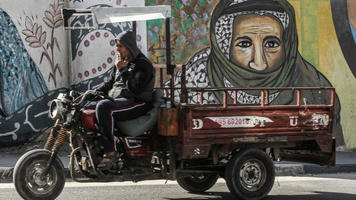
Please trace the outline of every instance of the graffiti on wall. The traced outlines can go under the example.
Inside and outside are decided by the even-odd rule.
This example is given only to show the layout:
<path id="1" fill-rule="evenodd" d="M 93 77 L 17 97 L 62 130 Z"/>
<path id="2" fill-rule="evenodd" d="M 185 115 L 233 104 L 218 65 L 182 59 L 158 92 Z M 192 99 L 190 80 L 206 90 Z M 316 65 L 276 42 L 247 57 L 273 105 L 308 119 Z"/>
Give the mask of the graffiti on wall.
<path id="1" fill-rule="evenodd" d="M 131 22 L 125 22 L 121 23 L 116 23 L 100 24 L 97 29 L 93 30 L 84 29 L 78 30 L 70 30 L 71 56 L 71 85 L 78 84 L 86 80 L 94 78 L 103 74 L 112 67 L 116 58 L 115 37 L 124 30 L 130 30 L 133 28 Z M 114 2 L 110 1 L 106 3 L 99 4 L 95 4 L 85 1 L 81 4 L 72 2 L 72 7 L 84 8 L 84 6 L 88 9 L 102 7 L 112 7 L 143 6 L 145 2 L 141 0 L 131 1 L 126 1 L 122 0 Z M 145 52 L 147 47 L 146 42 L 146 29 L 144 23 L 138 22 L 136 27 L 137 33 L 137 42 L 138 48 Z M 77 26 L 84 27 L 93 26 L 93 20 L 92 16 L 79 16 L 74 18 L 74 20 L 70 22 L 70 26 Z"/>
<path id="2" fill-rule="evenodd" d="M 23 12 L 24 15 L 16 19 L 18 25 L 18 29 L 11 18 L 4 10 L 0 9 L 1 19 L 0 30 L 1 51 L 0 49 L 1 63 L 0 67 L 1 88 L 0 92 L 1 96 L 1 110 L 2 116 L 0 119 L 1 132 L 0 130 L 0 143 L 5 146 L 23 143 L 38 135 L 54 124 L 48 117 L 48 105 L 51 100 L 57 96 L 60 91 L 64 91 L 67 89 L 56 89 L 50 92 L 48 88 L 41 72 L 29 53 L 33 49 L 41 52 L 39 59 L 39 65 L 46 61 L 46 66 L 50 66 L 50 72 L 48 78 L 48 83 L 52 83 L 56 88 L 58 81 L 57 76 L 62 77 L 62 66 L 55 62 L 55 58 L 62 54 L 60 44 L 62 44 L 55 35 L 55 30 L 62 26 L 63 22 L 60 13 L 64 3 L 60 0 L 55 0 L 48 3 L 48 8 L 40 15 L 43 15 L 41 22 L 37 14 L 33 15 L 27 15 Z M 27 42 L 28 50 L 23 44 Z M 20 34 L 24 36 L 24 40 L 21 39 Z"/>
<path id="3" fill-rule="evenodd" d="M 98 29 L 92 30 L 83 29 L 79 30 L 71 30 L 71 50 L 73 71 L 75 76 L 72 77 L 72 84 L 76 84 L 86 79 L 91 78 L 103 73 L 113 66 L 116 54 L 114 38 L 123 31 L 132 29 L 132 23 L 126 22 L 125 23 L 105 24 L 99 25 Z M 93 25 L 92 19 L 93 20 L 92 16 L 81 16 L 75 18 L 70 25 L 73 26 L 78 26 L 85 27 Z M 93 56 L 93 50 L 100 45 L 102 47 L 102 51 Z M 95 5 L 87 8 L 102 7 L 112 7 L 108 5 L 100 4 L 102 5 Z M 88 57 L 97 57 L 92 59 Z"/>
<path id="4" fill-rule="evenodd" d="M 4 10 L 0 9 L 0 54 L 1 58 L 0 65 L 0 106 L 0 112 L 4 116 L 9 116 L 25 105 L 44 95 L 48 90 L 42 75 L 37 66 L 27 51 L 19 34 L 19 32 L 8 14 Z"/>
<path id="5" fill-rule="evenodd" d="M 0 119 L 0 128 L 1 126 L 0 135 L 0 146 L 8 146 L 20 144 L 26 142 L 35 138 L 46 130 L 54 124 L 53 120 L 48 117 L 48 110 L 49 104 L 53 99 L 57 97 L 60 92 L 65 92 L 69 90 L 64 88 L 54 90 L 45 94 L 8 116 Z"/>
<path id="6" fill-rule="evenodd" d="M 60 52 L 60 47 L 57 39 L 54 35 L 55 30 L 63 25 L 63 20 L 61 16 L 61 10 L 64 4 L 58 0 L 49 5 L 49 9 L 44 12 L 43 22 L 51 29 L 49 38 L 47 36 L 47 32 L 42 30 L 42 26 L 37 23 L 32 20 L 34 19 L 27 16 L 25 18 L 25 27 L 22 32 L 26 37 L 24 41 L 28 42 L 29 46 L 33 48 L 39 48 L 43 49 L 40 60 L 40 65 L 43 61 L 43 59 L 46 59 L 48 63 L 51 68 L 51 72 L 49 73 L 48 82 L 52 80 L 55 88 L 57 84 L 56 76 L 58 72 L 61 78 L 63 76 L 61 68 L 57 62 L 56 64 L 54 60 L 55 56 L 55 48 Z"/>
<path id="7" fill-rule="evenodd" d="M 245 88 L 268 87 L 332 87 L 328 79 L 311 64 L 306 61 L 298 51 L 298 39 L 294 9 L 288 1 L 284 0 L 279 1 L 267 0 L 225 0 L 218 3 L 214 9 L 210 18 L 210 27 L 209 31 L 210 41 L 210 46 L 200 50 L 191 57 L 187 63 L 186 80 L 187 87 L 197 87 L 204 88 L 209 87 L 222 88 L 226 87 Z M 296 103 L 295 93 L 290 91 L 276 91 L 268 96 L 271 105 L 291 105 Z M 330 100 L 330 92 L 310 91 L 304 91 L 303 96 L 303 104 L 328 104 Z M 261 104 L 261 97 L 259 91 L 238 91 L 236 101 L 240 104 Z M 343 145 L 342 131 L 340 123 L 340 103 L 336 96 L 334 133 L 338 135 L 337 145 Z M 223 94 L 218 92 L 205 93 L 203 102 L 216 103 L 221 103 L 223 99 Z M 190 103 L 199 103 L 200 98 L 199 94 L 189 96 Z M 181 72 L 177 72 L 175 79 L 177 88 L 180 87 Z M 229 101 L 233 101 L 233 95 L 231 91 Z"/>
<path id="8" fill-rule="evenodd" d="M 14 20 L 18 22 L 19 31 L 16 27 L 11 18 L 4 10 L 0 9 L 0 54 L 1 58 L 0 73 L 0 96 L 0 146 L 9 146 L 23 143 L 33 139 L 53 125 L 54 121 L 48 117 L 48 104 L 62 92 L 68 92 L 68 88 L 58 88 L 58 85 L 64 85 L 59 81 L 69 81 L 63 72 L 64 67 L 57 63 L 58 57 L 62 57 L 68 49 L 69 40 L 60 41 L 57 30 L 64 27 L 60 12 L 63 5 L 63 0 L 48 1 L 48 7 L 43 11 L 39 11 L 35 14 L 27 15 L 23 11 L 24 15 Z M 71 35 L 71 50 L 72 72 L 78 72 L 73 76 L 71 89 L 82 91 L 95 88 L 104 82 L 111 72 L 115 56 L 115 44 L 114 39 L 121 31 L 133 28 L 131 23 L 122 23 L 118 24 L 101 24 L 97 30 L 72 30 Z M 89 8 L 98 7 L 124 6 L 141 5 L 144 1 L 140 0 L 130 1 L 118 1 L 107 4 L 94 4 L 88 1 L 71 1 L 73 7 Z M 28 51 L 33 51 L 35 56 L 39 52 L 38 62 L 50 68 L 48 75 L 48 83 L 54 84 L 55 88 L 50 92 L 41 73 Z M 85 26 L 92 21 L 91 17 L 80 16 L 74 19 L 71 25 L 76 26 Z M 137 38 L 138 44 L 145 48 L 146 37 L 141 33 L 146 30 L 138 23 L 139 34 Z M 22 41 L 20 34 L 24 36 Z M 28 45 L 26 50 L 24 43 Z"/>
<path id="9" fill-rule="evenodd" d="M 145 2 L 148 5 L 171 5 L 172 11 L 171 26 L 170 30 L 172 35 L 171 38 L 172 60 L 173 63 L 184 63 L 195 52 L 193 51 L 209 44 L 208 37 L 209 21 L 210 14 L 217 2 L 217 0 L 196 0 L 188 1 L 182 0 L 178 1 L 156 0 L 150 0 Z M 148 48 L 148 54 L 151 60 L 155 63 L 165 63 L 165 28 L 164 30 L 163 20 L 153 20 L 147 22 Z"/>
<path id="10" fill-rule="evenodd" d="M 356 78 L 356 55 L 355 57 L 356 48 L 356 1 L 352 0 L 331 0 L 333 18 L 336 32 L 344 56 L 349 66 L 352 73 Z"/>
<path id="11" fill-rule="evenodd" d="M 48 38 L 47 33 L 38 23 L 34 22 L 38 17 L 26 16 L 23 23 L 19 23 L 20 27 L 24 27 L 21 32 L 17 29 L 12 19 L 4 10 L 0 9 L 0 52 L 1 60 L 0 71 L 1 101 L 0 101 L 2 117 L 0 119 L 0 143 L 4 146 L 19 144 L 25 142 L 41 133 L 54 123 L 48 117 L 48 103 L 57 96 L 60 91 L 64 91 L 67 89 L 59 89 L 49 92 L 45 81 L 38 67 L 26 49 L 23 42 L 27 42 L 30 48 L 42 48 L 43 52 L 41 58 L 41 62 L 45 57 L 52 68 L 53 73 L 49 78 L 56 82 L 55 76 L 56 70 L 60 70 L 58 64 L 54 64 L 54 47 L 60 49 L 57 39 L 53 36 L 54 29 L 62 25 L 62 21 L 54 14 L 60 11 L 60 5 L 59 1 L 55 1 L 45 13 L 43 20 L 46 25 L 52 28 L 51 36 L 49 36 L 50 42 L 46 42 Z M 25 41 L 21 41 L 20 32 L 24 35 Z"/>
<path id="12" fill-rule="evenodd" d="M 99 6 L 131 6 L 135 4 L 157 5 L 168 4 L 172 6 L 171 33 L 172 61 L 176 64 L 187 63 L 187 79 L 188 87 L 252 87 L 269 86 L 273 87 L 308 86 L 331 86 L 330 82 L 318 71 L 329 71 L 329 66 L 319 66 L 319 55 L 322 50 L 315 43 L 319 44 L 317 34 L 306 27 L 301 28 L 300 19 L 311 10 L 301 12 L 304 8 L 327 4 L 331 5 L 335 28 L 348 67 L 355 73 L 355 56 L 348 55 L 356 51 L 349 45 L 355 45 L 354 33 L 355 27 L 352 0 L 319 0 L 317 4 L 300 0 L 279 1 L 280 5 L 274 5 L 268 0 L 192 0 L 188 1 L 184 0 L 173 1 L 169 0 L 115 0 L 104 0 L 99 3 L 88 0 L 69 0 L 69 7 L 84 8 Z M 55 4 L 59 5 L 63 1 L 53 0 L 48 3 L 48 12 L 44 11 L 39 12 L 42 17 L 25 16 L 18 20 L 23 26 L 17 30 L 15 26 L 6 26 L 13 23 L 5 11 L 1 10 L 1 24 L 0 40 L 9 42 L 0 47 L 1 64 L 0 115 L 7 116 L 0 119 L 0 142 L 21 142 L 29 139 L 48 126 L 47 104 L 62 89 L 57 89 L 49 93 L 41 72 L 27 51 L 31 50 L 42 51 L 43 47 L 32 48 L 30 42 L 34 42 L 32 46 L 42 44 L 47 50 L 49 56 L 63 54 L 67 49 L 68 41 L 53 41 L 51 36 L 52 30 L 58 34 L 58 28 L 51 29 L 57 22 Z M 98 30 L 75 30 L 70 33 L 71 84 L 74 89 L 83 90 L 95 88 L 102 83 L 110 72 L 115 57 L 112 53 L 116 49 L 111 43 L 120 30 L 131 28 L 131 23 L 116 25 L 101 25 Z M 165 63 L 165 46 L 164 29 L 160 28 L 164 20 L 154 20 L 147 23 L 147 40 L 144 38 L 145 34 L 138 34 L 137 43 L 143 45 L 147 42 L 149 58 L 156 63 Z M 236 28 L 256 25 L 255 21 L 270 25 L 275 32 L 262 42 L 264 46 L 260 49 L 262 65 L 252 62 L 253 48 L 259 41 L 240 31 L 248 29 Z M 277 91 L 268 97 L 272 104 L 292 104 L 292 95 Z M 238 92 L 238 103 L 259 103 L 261 99 L 259 95 L 252 92 Z M 53 84 L 60 81 L 60 74 L 53 59 L 50 73 L 55 77 L 46 74 L 45 78 Z M 247 8 L 243 14 L 239 7 L 245 5 L 249 8 L 253 2 L 267 3 L 255 14 Z M 204 101 L 220 102 L 222 95 L 212 93 L 204 95 Z M 72 23 L 80 26 L 90 24 L 92 19 L 82 16 L 75 19 Z M 308 94 L 302 103 L 309 104 L 315 102 L 314 94 Z M 14 62 L 23 63 L 18 67 L 10 67 L 10 61 L 6 61 L 8 54 Z M 324 10 L 312 12 L 316 19 L 325 17 Z M 42 55 L 41 62 L 46 64 L 51 62 L 46 56 Z M 193 95 L 189 101 L 198 102 L 199 97 Z M 13 41 L 5 37 L 6 34 L 12 34 Z M 315 25 L 318 21 L 312 23 L 308 20 L 307 26 Z M 323 95 L 322 101 L 326 101 L 328 95 Z M 31 35 L 26 30 L 27 35 L 23 33 L 26 29 L 31 30 Z M 180 71 L 175 78 L 180 81 Z M 335 113 L 339 116 L 340 105 Z M 28 81 L 23 81 L 22 77 L 28 77 Z M 37 37 L 29 40 L 28 35 Z M 13 55 L 23 55 L 20 59 Z M 47 12 L 48 22 L 44 21 Z M 23 43 L 30 47 L 26 50 Z M 296 23 L 294 14 L 298 14 Z M 21 40 L 20 33 L 25 37 Z M 4 88 L 4 84 L 10 84 Z"/>

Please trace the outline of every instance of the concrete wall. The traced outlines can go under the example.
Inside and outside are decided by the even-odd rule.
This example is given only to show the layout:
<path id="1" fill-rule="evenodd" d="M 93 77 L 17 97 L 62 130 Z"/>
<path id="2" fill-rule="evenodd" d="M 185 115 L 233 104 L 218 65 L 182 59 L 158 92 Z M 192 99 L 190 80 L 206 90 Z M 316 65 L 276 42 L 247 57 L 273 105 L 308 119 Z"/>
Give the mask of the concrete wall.
<path id="1" fill-rule="evenodd" d="M 1 29 L 0 36 L 0 54 L 1 58 L 0 67 L 0 109 L 2 117 L 0 121 L 0 145 L 15 145 L 30 140 L 45 130 L 54 123 L 48 119 L 48 102 L 71 85 L 75 89 L 83 90 L 96 87 L 105 80 L 105 76 L 113 65 L 115 48 L 113 44 L 113 39 L 121 30 L 125 30 L 131 27 L 131 23 L 116 25 L 109 24 L 92 31 L 64 31 L 59 13 L 61 7 L 87 8 L 94 7 L 158 5 L 164 4 L 172 6 L 172 33 L 173 63 L 186 63 L 197 56 L 201 51 L 211 46 L 209 31 L 211 15 L 213 10 L 218 4 L 218 0 L 104 0 L 100 1 L 88 0 L 28 0 L 24 1 L 16 0 L 1 0 L 0 5 Z M 355 31 L 355 18 L 353 1 L 341 0 L 289 0 L 295 11 L 298 37 L 298 50 L 303 58 L 314 66 L 335 87 L 341 103 L 341 123 L 343 130 L 343 137 L 348 148 L 356 148 L 355 128 L 352 122 L 356 120 L 355 111 L 356 107 L 354 95 L 356 91 L 355 77 L 356 73 L 356 61 L 347 52 L 355 52 Z M 147 53 L 152 61 L 156 63 L 164 63 L 165 48 L 164 31 L 161 27 L 163 20 L 157 20 L 146 23 L 139 23 L 137 41 L 143 52 Z M 80 17 L 71 23 L 83 25 L 90 23 L 90 18 Z M 336 26 L 342 22 L 341 27 Z M 346 8 L 345 12 L 339 11 Z"/>

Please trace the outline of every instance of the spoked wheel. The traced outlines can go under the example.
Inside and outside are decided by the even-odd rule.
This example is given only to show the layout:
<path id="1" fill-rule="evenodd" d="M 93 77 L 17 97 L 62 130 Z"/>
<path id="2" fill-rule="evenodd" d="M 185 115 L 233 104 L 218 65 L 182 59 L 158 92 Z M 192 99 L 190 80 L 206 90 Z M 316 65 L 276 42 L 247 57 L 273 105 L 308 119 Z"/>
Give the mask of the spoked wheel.
<path id="1" fill-rule="evenodd" d="M 60 194 L 63 189 L 65 182 L 65 175 L 63 166 L 61 162 L 57 157 L 54 161 L 49 171 L 46 175 L 42 175 L 41 173 L 46 167 L 51 154 L 49 151 L 42 149 L 37 149 L 32 151 L 28 152 L 21 157 L 17 162 L 14 169 L 13 181 L 16 189 L 20 196 L 27 200 L 49 200 L 54 199 Z"/>
<path id="2" fill-rule="evenodd" d="M 211 188 L 216 183 L 218 178 L 218 174 L 181 174 L 177 176 L 177 181 L 180 186 L 184 189 L 190 192 L 194 193 L 198 193 L 203 192 Z"/>
<path id="3" fill-rule="evenodd" d="M 266 154 L 266 153 L 258 149 L 247 149 L 240 152 L 236 154 L 228 164 L 226 168 L 225 175 L 226 182 L 230 192 L 238 198 L 243 199 L 254 200 L 258 200 L 263 198 L 269 193 L 273 186 L 275 177 L 274 165 L 272 161 Z"/>

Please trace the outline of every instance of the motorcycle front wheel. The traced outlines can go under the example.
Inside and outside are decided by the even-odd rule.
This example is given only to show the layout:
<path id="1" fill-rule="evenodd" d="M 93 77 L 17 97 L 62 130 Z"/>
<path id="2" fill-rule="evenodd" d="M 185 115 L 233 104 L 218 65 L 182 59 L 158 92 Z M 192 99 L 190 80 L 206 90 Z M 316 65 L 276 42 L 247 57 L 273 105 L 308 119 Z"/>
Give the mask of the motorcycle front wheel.
<path id="1" fill-rule="evenodd" d="M 56 198 L 60 194 L 64 187 L 65 181 L 65 176 L 64 169 L 63 165 L 57 156 L 54 161 L 47 174 L 48 175 L 43 176 L 40 172 L 46 168 L 51 152 L 43 149 L 37 149 L 28 152 L 21 157 L 17 162 L 14 169 L 13 177 L 13 181 L 16 189 L 20 196 L 26 200 L 51 200 Z"/>

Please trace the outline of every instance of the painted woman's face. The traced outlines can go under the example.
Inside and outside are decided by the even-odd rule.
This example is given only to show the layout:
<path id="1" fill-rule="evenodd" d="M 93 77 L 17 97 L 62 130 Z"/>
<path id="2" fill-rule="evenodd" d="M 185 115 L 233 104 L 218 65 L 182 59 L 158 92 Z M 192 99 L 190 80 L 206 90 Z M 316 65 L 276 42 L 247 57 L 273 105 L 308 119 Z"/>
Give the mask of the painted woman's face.
<path id="1" fill-rule="evenodd" d="M 234 21 L 232 44 L 230 49 L 231 61 L 236 64 L 242 67 L 261 72 L 269 72 L 279 67 L 284 61 L 285 57 L 283 39 L 282 41 L 283 28 L 277 19 L 271 16 L 263 16 L 251 14 L 252 15 L 247 15 L 237 16 Z"/>

